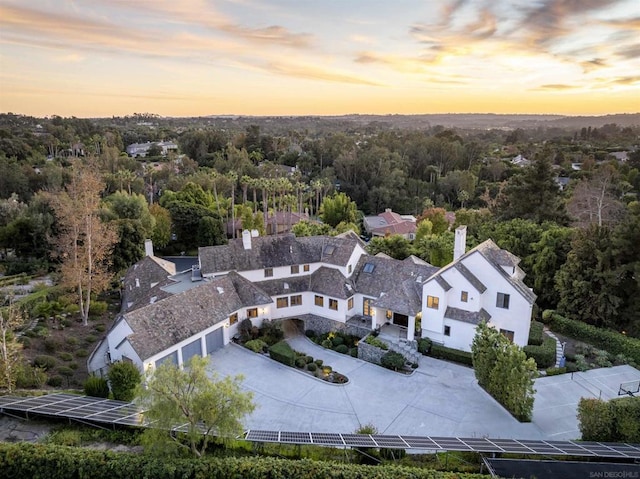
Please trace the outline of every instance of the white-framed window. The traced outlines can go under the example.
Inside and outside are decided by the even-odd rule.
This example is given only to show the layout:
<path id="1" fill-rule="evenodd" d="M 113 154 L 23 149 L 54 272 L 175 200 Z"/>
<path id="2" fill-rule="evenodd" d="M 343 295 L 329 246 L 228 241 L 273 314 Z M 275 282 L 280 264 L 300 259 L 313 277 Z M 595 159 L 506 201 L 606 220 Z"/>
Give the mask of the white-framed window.
<path id="1" fill-rule="evenodd" d="M 329 309 L 338 311 L 338 300 L 329 298 Z"/>
<path id="2" fill-rule="evenodd" d="M 256 318 L 258 315 L 258 309 L 256 308 L 252 308 L 247 310 L 247 317 L 250 318 Z"/>
<path id="3" fill-rule="evenodd" d="M 315 295 L 314 302 L 316 306 L 323 307 L 324 305 L 324 297 L 319 295 Z"/>
<path id="4" fill-rule="evenodd" d="M 438 309 L 439 305 L 439 297 L 431 296 L 427 296 L 427 307 L 433 309 Z"/>
<path id="5" fill-rule="evenodd" d="M 501 293 L 497 293 L 497 297 L 496 306 L 497 307 L 505 309 L 509 309 L 509 304 L 510 296 L 509 294 Z"/>
<path id="6" fill-rule="evenodd" d="M 291 295 L 290 302 L 291 306 L 297 306 L 302 305 L 302 295 L 293 295 L 292 297 Z"/>
<path id="7" fill-rule="evenodd" d="M 276 307 L 279 308 L 287 308 L 289 305 L 289 298 L 287 297 L 280 297 L 282 298 L 277 298 L 276 303 Z"/>

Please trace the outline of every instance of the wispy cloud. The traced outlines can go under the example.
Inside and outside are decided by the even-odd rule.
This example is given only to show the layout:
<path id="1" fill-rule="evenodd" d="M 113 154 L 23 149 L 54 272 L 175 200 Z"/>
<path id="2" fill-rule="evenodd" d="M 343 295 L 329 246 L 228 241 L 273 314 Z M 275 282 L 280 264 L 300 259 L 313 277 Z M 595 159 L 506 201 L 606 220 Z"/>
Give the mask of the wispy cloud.
<path id="1" fill-rule="evenodd" d="M 544 84 L 534 90 L 544 90 L 559 91 L 563 91 L 575 89 L 580 88 L 574 85 L 562 84 Z"/>
<path id="2" fill-rule="evenodd" d="M 382 84 L 368 79 L 362 78 L 345 73 L 338 72 L 307 65 L 295 64 L 280 62 L 273 62 L 265 65 L 265 70 L 274 73 L 301 78 L 360 85 L 378 86 L 382 86 Z"/>

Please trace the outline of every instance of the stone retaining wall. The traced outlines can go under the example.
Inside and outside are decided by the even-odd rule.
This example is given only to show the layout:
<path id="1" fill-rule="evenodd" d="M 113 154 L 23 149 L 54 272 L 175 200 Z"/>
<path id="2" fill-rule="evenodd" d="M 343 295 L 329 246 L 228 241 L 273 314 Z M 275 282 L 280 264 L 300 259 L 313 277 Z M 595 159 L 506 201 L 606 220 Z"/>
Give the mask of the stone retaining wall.
<path id="1" fill-rule="evenodd" d="M 388 352 L 365 342 L 364 339 L 358 342 L 358 359 L 360 359 L 372 363 L 380 365 L 382 356 Z"/>

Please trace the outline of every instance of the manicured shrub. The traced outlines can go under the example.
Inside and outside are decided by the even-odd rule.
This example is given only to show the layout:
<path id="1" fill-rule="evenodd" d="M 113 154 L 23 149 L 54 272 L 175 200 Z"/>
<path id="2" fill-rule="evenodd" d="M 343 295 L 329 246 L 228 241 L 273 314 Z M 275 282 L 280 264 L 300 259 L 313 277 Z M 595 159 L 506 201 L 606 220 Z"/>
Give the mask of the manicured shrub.
<path id="1" fill-rule="evenodd" d="M 58 374 L 66 378 L 67 384 L 69 387 L 70 379 L 74 374 L 74 370 L 70 368 L 65 366 L 62 366 L 57 368 L 57 369 Z"/>
<path id="2" fill-rule="evenodd" d="M 47 381 L 47 385 L 48 385 L 55 388 L 60 387 L 62 386 L 64 381 L 62 377 L 58 375 L 50 377 Z"/>
<path id="3" fill-rule="evenodd" d="M 532 321 L 530 327 L 528 345 L 534 345 L 538 346 L 543 344 L 544 336 L 543 324 L 537 321 Z"/>
<path id="4" fill-rule="evenodd" d="M 249 340 L 251 336 L 251 332 L 253 325 L 250 319 L 248 318 L 244 318 L 240 323 L 238 327 L 238 330 L 242 341 L 247 341 Z"/>
<path id="5" fill-rule="evenodd" d="M 311 356 L 307 356 L 309 355 L 305 356 L 305 363 L 310 363 L 314 361 L 314 358 Z"/>
<path id="6" fill-rule="evenodd" d="M 336 347 L 335 346 L 335 351 L 342 354 L 346 354 L 350 351 L 349 350 L 348 346 L 344 344 L 341 344 Z"/>
<path id="7" fill-rule="evenodd" d="M 70 336 L 66 338 L 65 341 L 69 346 L 73 347 L 77 346 L 79 342 L 77 338 L 73 336 Z"/>
<path id="8" fill-rule="evenodd" d="M 429 353 L 432 345 L 432 343 L 431 339 L 427 338 L 420 338 L 418 341 L 418 350 L 421 354 L 426 355 Z"/>
<path id="9" fill-rule="evenodd" d="M 404 367 L 405 358 L 401 354 L 394 351 L 389 351 L 382 356 L 381 361 L 381 365 L 386 368 L 396 371 Z"/>
<path id="10" fill-rule="evenodd" d="M 296 357 L 295 353 L 288 343 L 281 341 L 276 343 L 269 348 L 269 353 L 271 358 L 288 366 L 294 367 Z"/>
<path id="11" fill-rule="evenodd" d="M 578 412 L 579 428 L 581 432 L 583 440 L 590 441 L 610 441 L 612 436 L 613 419 L 610 408 L 605 401 L 593 398 L 581 398 L 578 405 Z"/>
<path id="12" fill-rule="evenodd" d="M 312 330 L 307 329 L 304 333 L 306 337 L 312 339 L 316 337 L 316 332 Z"/>
<path id="13" fill-rule="evenodd" d="M 53 431 L 47 438 L 47 443 L 52 444 L 63 446 L 76 447 L 81 446 L 82 440 L 81 431 L 74 429 L 60 429 L 62 430 Z"/>
<path id="14" fill-rule="evenodd" d="M 625 398 L 616 399 L 608 402 L 613 421 L 612 429 L 614 434 L 613 440 L 617 442 L 634 443 L 640 443 L 640 397 L 623 397 Z"/>
<path id="15" fill-rule="evenodd" d="M 113 396 L 115 400 L 129 401 L 133 400 L 136 388 L 140 383 L 142 378 L 139 370 L 132 362 L 124 361 L 120 361 L 111 365 L 108 374 L 108 378 Z"/>
<path id="16" fill-rule="evenodd" d="M 473 360 L 471 352 L 468 352 L 460 350 L 449 348 L 436 344 L 432 344 L 431 351 L 430 355 L 435 358 L 444 359 L 471 366 L 473 366 Z"/>
<path id="17" fill-rule="evenodd" d="M 358 356 L 358 351 L 357 347 L 354 347 L 350 349 L 349 354 L 352 357 L 357 358 Z"/>
<path id="18" fill-rule="evenodd" d="M 331 349 L 333 345 L 332 341 L 330 339 L 326 339 L 321 342 L 321 346 L 327 349 Z"/>
<path id="19" fill-rule="evenodd" d="M 106 326 L 103 324 L 97 324 L 94 328 L 95 331 L 101 333 L 106 331 Z"/>
<path id="20" fill-rule="evenodd" d="M 261 328 L 259 328 L 259 333 L 263 338 L 268 345 L 272 345 L 282 340 L 284 336 L 280 323 L 265 320 L 262 324 Z"/>
<path id="21" fill-rule="evenodd" d="M 307 364 L 307 370 L 311 372 L 315 372 L 318 368 L 316 364 L 314 363 L 311 363 Z"/>
<path id="22" fill-rule="evenodd" d="M 75 351 L 75 356 L 79 358 L 83 358 L 88 356 L 89 354 L 87 350 L 82 348 Z"/>
<path id="23" fill-rule="evenodd" d="M 57 364 L 57 360 L 53 356 L 41 355 L 35 357 L 33 361 L 33 366 L 41 368 L 46 371 L 47 370 L 54 369 Z"/>
<path id="24" fill-rule="evenodd" d="M 553 376 L 563 374 L 567 372 L 567 367 L 558 368 L 556 367 L 550 367 L 545 370 L 547 376 Z"/>
<path id="25" fill-rule="evenodd" d="M 46 338 L 44 341 L 44 346 L 46 351 L 50 353 L 53 353 L 59 350 L 60 350 L 61 346 L 60 342 L 53 338 Z"/>
<path id="26" fill-rule="evenodd" d="M 84 390 L 86 395 L 89 396 L 103 398 L 108 398 L 109 393 L 109 389 L 108 384 L 106 379 L 101 377 L 95 376 L 91 376 L 84 382 Z"/>
<path id="27" fill-rule="evenodd" d="M 317 359 L 314 361 L 315 363 L 318 367 L 322 367 L 323 363 L 323 360 L 321 359 Z"/>
<path id="28" fill-rule="evenodd" d="M 331 341 L 334 348 L 344 343 L 344 339 L 342 336 L 338 335 L 336 335 Z"/>
<path id="29" fill-rule="evenodd" d="M 260 339 L 256 339 L 254 340 L 250 340 L 245 343 L 244 346 L 252 351 L 256 353 L 260 353 L 264 351 L 268 346 L 266 342 Z"/>
<path id="30" fill-rule="evenodd" d="M 554 313 L 554 311 L 552 310 L 544 310 L 542 313 L 541 318 L 543 323 L 547 324 L 552 321 L 552 316 Z"/>
<path id="31" fill-rule="evenodd" d="M 73 360 L 73 356 L 71 353 L 65 352 L 61 352 L 58 356 L 61 360 L 66 361 L 71 361 Z"/>
<path id="32" fill-rule="evenodd" d="M 540 346 L 530 345 L 524 347 L 523 349 L 527 357 L 533 358 L 536 362 L 538 368 L 540 369 L 550 367 L 554 365 L 556 360 L 556 340 L 547 335 Z"/>
<path id="33" fill-rule="evenodd" d="M 295 363 L 296 367 L 301 369 L 304 368 L 307 363 L 305 362 L 304 358 L 298 357 L 295 361 Z"/>
<path id="34" fill-rule="evenodd" d="M 95 343 L 98 339 L 99 338 L 95 335 L 91 334 L 85 337 L 85 343 L 87 344 L 91 344 Z"/>

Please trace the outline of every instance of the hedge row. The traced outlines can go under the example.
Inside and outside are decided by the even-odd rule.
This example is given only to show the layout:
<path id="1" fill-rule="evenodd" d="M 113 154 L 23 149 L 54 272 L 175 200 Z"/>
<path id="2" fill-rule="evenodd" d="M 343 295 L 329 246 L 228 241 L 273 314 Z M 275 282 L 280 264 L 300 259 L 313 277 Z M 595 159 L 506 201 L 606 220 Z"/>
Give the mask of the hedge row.
<path id="1" fill-rule="evenodd" d="M 640 363 L 640 339 L 632 338 L 612 330 L 598 328 L 580 321 L 572 320 L 564 317 L 556 313 L 550 315 L 549 325 L 552 330 L 570 337 L 590 344 L 596 347 L 607 351 L 615 355 L 621 354 L 632 359 L 636 363 Z"/>
<path id="2" fill-rule="evenodd" d="M 280 341 L 275 344 L 269 348 L 269 353 L 271 358 L 288 366 L 294 367 L 296 358 L 296 353 L 289 345 L 286 341 Z"/>
<path id="3" fill-rule="evenodd" d="M 538 346 L 542 345 L 545 337 L 544 334 L 544 327 L 543 323 L 536 321 L 532 321 L 530 327 L 528 344 L 531 345 Z"/>
<path id="4" fill-rule="evenodd" d="M 434 343 L 431 347 L 430 355 L 435 358 L 449 360 L 468 365 L 473 367 L 472 353 L 455 349 L 450 348 Z"/>
<path id="5" fill-rule="evenodd" d="M 533 358 L 536 362 L 538 369 L 548 368 L 555 365 L 556 357 L 556 340 L 548 336 L 546 336 L 541 346 L 529 345 L 525 346 L 523 349 L 528 358 Z"/>
<path id="6" fill-rule="evenodd" d="M 606 402 L 595 398 L 582 398 L 579 403 L 578 410 L 579 427 L 582 434 L 582 439 L 587 441 L 640 443 L 640 397 L 626 397 Z"/>
<path id="7" fill-rule="evenodd" d="M 175 478 L 212 479 L 244 478 L 248 479 L 279 478 L 303 478 L 311 479 L 331 477 L 348 479 L 353 478 L 399 479 L 410 478 L 439 479 L 486 479 L 484 475 L 478 474 L 445 472 L 397 466 L 368 466 L 315 461 L 306 459 L 292 460 L 265 457 L 233 458 L 168 459 L 128 453 L 118 453 L 60 446 L 23 443 L 0 443 L 0 469 L 3 477 L 22 477 L 56 479 L 76 478 L 103 479 L 171 479 Z"/>

